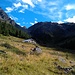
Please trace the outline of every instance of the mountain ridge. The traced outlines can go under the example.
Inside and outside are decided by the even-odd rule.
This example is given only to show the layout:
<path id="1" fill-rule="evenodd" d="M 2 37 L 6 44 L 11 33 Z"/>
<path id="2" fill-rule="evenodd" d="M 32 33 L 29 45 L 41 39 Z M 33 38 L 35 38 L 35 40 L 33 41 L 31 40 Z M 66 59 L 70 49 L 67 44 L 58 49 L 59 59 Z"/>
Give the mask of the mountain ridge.
<path id="1" fill-rule="evenodd" d="M 30 35 L 31 33 L 32 38 L 36 40 L 39 44 L 47 46 L 56 46 L 60 47 L 67 48 L 75 49 L 74 47 L 75 45 L 72 45 L 75 43 L 73 41 L 75 41 L 74 39 L 75 37 L 75 23 L 65 23 L 59 24 L 55 22 L 40 22 L 35 24 L 29 28 L 28 28 Z M 72 44 L 71 42 L 72 41 Z"/>
<path id="2" fill-rule="evenodd" d="M 21 30 L 26 32 L 27 31 L 26 27 L 22 27 L 19 25 L 13 20 L 8 16 L 6 12 L 4 12 L 4 11 L 0 6 L 0 21 L 5 22 L 14 26 Z"/>

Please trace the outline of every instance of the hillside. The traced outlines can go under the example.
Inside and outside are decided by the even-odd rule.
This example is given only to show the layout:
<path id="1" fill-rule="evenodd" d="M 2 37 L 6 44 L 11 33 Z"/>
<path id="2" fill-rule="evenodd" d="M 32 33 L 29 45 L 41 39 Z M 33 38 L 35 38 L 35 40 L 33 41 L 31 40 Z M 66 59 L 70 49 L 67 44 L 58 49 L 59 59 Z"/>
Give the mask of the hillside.
<path id="1" fill-rule="evenodd" d="M 2 34 L 6 36 L 10 36 L 9 35 L 21 38 L 30 38 L 30 36 L 27 32 L 27 29 L 24 27 L 26 26 L 22 27 L 19 25 L 6 14 L 8 13 L 5 13 L 3 9 L 0 7 L 0 34 Z"/>
<path id="2" fill-rule="evenodd" d="M 24 27 L 22 27 L 19 25 L 7 15 L 7 14 L 0 6 L 0 21 L 5 22 L 8 24 L 10 24 L 23 31 L 26 32 L 28 30 Z"/>
<path id="3" fill-rule="evenodd" d="M 2 34 L 6 36 L 10 36 L 9 35 L 21 38 L 30 38 L 30 37 L 27 32 L 25 32 L 19 29 L 12 25 L 5 22 L 0 21 L 0 34 Z"/>
<path id="4" fill-rule="evenodd" d="M 53 22 L 41 22 L 37 23 L 32 26 L 28 28 L 28 30 L 32 37 L 34 39 L 41 45 L 51 47 L 49 46 L 54 46 L 52 47 L 56 46 L 64 48 L 73 49 L 75 49 L 75 23 L 64 23 L 60 24 Z"/>
<path id="5" fill-rule="evenodd" d="M 0 75 L 75 75 L 75 54 L 73 54 L 66 52 L 62 52 L 62 50 L 60 48 L 56 50 L 55 48 L 50 48 L 37 45 L 42 49 L 42 54 L 39 55 L 33 54 L 31 56 L 30 52 L 31 48 L 34 48 L 35 46 L 35 45 L 28 43 L 24 43 L 22 42 L 24 39 L 17 38 L 12 36 L 4 36 L 0 34 Z M 68 70 L 69 69 L 71 70 Z"/>

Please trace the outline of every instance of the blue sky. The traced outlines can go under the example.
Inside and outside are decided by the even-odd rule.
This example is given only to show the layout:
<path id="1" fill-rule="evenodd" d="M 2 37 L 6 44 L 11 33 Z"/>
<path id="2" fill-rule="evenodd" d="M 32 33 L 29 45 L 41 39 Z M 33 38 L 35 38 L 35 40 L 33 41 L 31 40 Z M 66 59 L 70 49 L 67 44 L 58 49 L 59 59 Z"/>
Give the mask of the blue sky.
<path id="1" fill-rule="evenodd" d="M 39 22 L 43 21 L 42 22 L 46 21 L 59 22 L 57 23 L 68 22 L 75 22 L 75 0 L 0 0 L 0 7 L 2 7 L 2 8 L 9 16 L 11 18 L 14 20 L 15 20 L 15 22 L 22 26 L 26 26 L 27 28 L 34 24 L 35 23 Z"/>

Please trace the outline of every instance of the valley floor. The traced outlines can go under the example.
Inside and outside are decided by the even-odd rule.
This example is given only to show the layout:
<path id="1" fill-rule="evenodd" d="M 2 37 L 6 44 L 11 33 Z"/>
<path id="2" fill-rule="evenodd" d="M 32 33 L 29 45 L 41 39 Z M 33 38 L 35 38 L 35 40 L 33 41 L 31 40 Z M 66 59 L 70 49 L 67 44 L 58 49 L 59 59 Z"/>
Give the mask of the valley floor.
<path id="1" fill-rule="evenodd" d="M 42 53 L 38 55 L 36 54 L 30 54 L 31 49 L 35 47 L 35 45 L 29 43 L 25 43 L 21 42 L 25 39 L 22 39 L 10 36 L 4 36 L 0 34 L 0 75 L 75 75 L 75 54 L 73 54 L 66 52 L 59 51 L 53 48 L 50 48 L 39 46 L 42 50 Z"/>

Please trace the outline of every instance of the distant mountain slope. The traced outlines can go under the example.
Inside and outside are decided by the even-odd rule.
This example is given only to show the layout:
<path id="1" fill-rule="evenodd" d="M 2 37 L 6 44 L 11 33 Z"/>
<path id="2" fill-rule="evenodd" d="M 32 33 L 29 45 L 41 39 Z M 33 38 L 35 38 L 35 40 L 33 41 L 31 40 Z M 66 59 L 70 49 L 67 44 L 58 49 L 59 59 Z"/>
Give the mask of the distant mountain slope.
<path id="1" fill-rule="evenodd" d="M 35 24 L 28 29 L 29 33 L 31 34 L 32 38 L 34 38 L 39 44 L 47 46 L 58 46 L 66 48 L 70 48 L 70 45 L 73 50 L 75 45 L 71 45 L 74 44 L 75 44 L 75 42 L 71 43 L 70 40 L 74 40 L 75 36 L 75 23 L 65 23 L 61 24 L 49 22 L 40 22 L 36 24 Z M 66 46 L 67 45 L 69 46 Z"/>
<path id="2" fill-rule="evenodd" d="M 10 18 L 9 17 L 0 6 L 0 20 L 7 23 L 11 24 L 16 27 L 22 30 L 22 31 L 26 31 L 26 28 L 24 27 L 22 27 L 15 22 L 15 21 Z"/>
<path id="3" fill-rule="evenodd" d="M 9 17 L 3 10 L 4 9 L 0 8 L 0 34 L 6 35 L 4 36 L 10 35 L 22 38 L 30 38 L 30 36 L 27 32 L 27 31 L 26 27 L 21 27 L 20 25 L 16 24 L 16 22 L 10 18 Z"/>
<path id="4" fill-rule="evenodd" d="M 29 35 L 29 34 L 19 29 L 12 25 L 5 22 L 0 21 L 0 34 L 2 34 L 6 36 L 10 36 L 9 35 L 17 37 L 26 39 L 31 37 Z"/>

